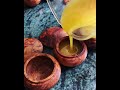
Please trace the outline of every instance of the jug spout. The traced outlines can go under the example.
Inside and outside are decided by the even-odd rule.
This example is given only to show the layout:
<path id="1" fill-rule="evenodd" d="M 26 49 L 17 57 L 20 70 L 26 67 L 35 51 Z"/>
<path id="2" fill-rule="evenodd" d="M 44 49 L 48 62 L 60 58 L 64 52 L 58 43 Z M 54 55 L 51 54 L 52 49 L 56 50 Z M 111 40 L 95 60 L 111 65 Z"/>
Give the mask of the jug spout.
<path id="1" fill-rule="evenodd" d="M 82 40 L 80 41 L 84 40 L 87 40 L 91 38 L 96 38 L 96 27 L 87 26 L 89 27 L 85 27 L 79 28 L 77 29 L 72 32 L 72 37 L 77 40 Z"/>

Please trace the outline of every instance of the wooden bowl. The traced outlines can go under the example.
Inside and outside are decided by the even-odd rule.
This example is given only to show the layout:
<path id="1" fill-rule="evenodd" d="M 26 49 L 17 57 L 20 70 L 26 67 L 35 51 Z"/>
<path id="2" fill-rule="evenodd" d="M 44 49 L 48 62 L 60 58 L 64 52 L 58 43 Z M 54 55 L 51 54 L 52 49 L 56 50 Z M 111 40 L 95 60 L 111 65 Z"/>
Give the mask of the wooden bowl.
<path id="1" fill-rule="evenodd" d="M 62 38 L 69 35 L 67 35 L 67 34 L 62 28 L 54 26 L 55 27 L 51 27 L 46 29 L 40 34 L 39 39 L 42 43 L 44 45 L 48 47 L 54 48 L 56 43 L 57 42 Z"/>
<path id="2" fill-rule="evenodd" d="M 47 90 L 53 87 L 58 81 L 60 77 L 61 73 L 61 69 L 59 64 L 56 59 L 52 56 L 48 54 L 42 53 L 38 54 L 36 54 L 28 59 L 25 63 L 24 66 L 24 83 L 25 87 L 26 87 L 31 90 Z"/>
<path id="3" fill-rule="evenodd" d="M 92 38 L 88 40 L 86 40 L 84 41 L 88 48 L 91 49 L 96 49 L 96 38 Z"/>
<path id="4" fill-rule="evenodd" d="M 42 44 L 38 39 L 34 38 L 24 38 L 24 62 L 31 56 L 35 54 L 33 53 L 41 53 L 43 50 L 43 45 Z"/>
<path id="5" fill-rule="evenodd" d="M 37 5 L 42 1 L 40 0 L 24 0 L 24 4 L 25 4 L 30 7 L 33 7 Z"/>
<path id="6" fill-rule="evenodd" d="M 80 41 L 74 39 L 74 43 L 76 43 L 78 48 L 79 46 L 81 50 L 79 51 L 81 52 L 78 52 L 74 55 L 69 56 L 63 55 L 60 51 L 60 49 L 61 45 L 65 43 L 66 42 L 68 42 L 69 45 L 69 37 L 68 36 L 63 38 L 58 42 L 56 43 L 56 47 L 54 48 L 54 52 L 56 57 L 61 64 L 65 66 L 72 67 L 79 65 L 85 60 L 87 56 L 87 51 L 88 53 L 87 48 L 87 47 L 85 43 L 84 42 L 80 42 Z"/>

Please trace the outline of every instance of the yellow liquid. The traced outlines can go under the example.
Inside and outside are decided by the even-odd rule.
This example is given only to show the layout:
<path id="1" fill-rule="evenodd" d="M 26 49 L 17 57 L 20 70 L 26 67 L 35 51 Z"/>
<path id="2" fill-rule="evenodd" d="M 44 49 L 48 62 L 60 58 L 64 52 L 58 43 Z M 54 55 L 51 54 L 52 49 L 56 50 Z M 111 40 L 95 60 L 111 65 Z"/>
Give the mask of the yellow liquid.
<path id="1" fill-rule="evenodd" d="M 70 48 L 72 52 L 73 49 L 73 37 L 71 36 L 69 36 L 70 44 Z"/>
<path id="2" fill-rule="evenodd" d="M 71 50 L 70 45 L 70 41 L 68 39 L 63 41 L 59 44 L 59 49 L 62 54 L 66 56 L 70 56 L 79 54 L 80 53 L 82 49 L 80 44 L 78 40 L 77 42 L 76 40 L 72 43 L 74 43 Z"/>
<path id="3" fill-rule="evenodd" d="M 96 0 L 71 0 L 66 6 L 63 11 L 61 19 L 61 25 L 65 32 L 69 35 L 70 41 L 70 46 L 71 50 L 73 46 L 73 41 L 72 37 L 73 38 L 72 34 L 74 30 L 81 28 L 82 28 L 81 31 L 82 34 L 85 35 L 89 35 L 89 37 L 85 38 L 86 37 L 80 38 L 84 40 L 92 38 L 96 38 L 96 32 L 94 28 L 96 28 Z M 79 37 L 78 39 L 80 39 Z"/>
<path id="4" fill-rule="evenodd" d="M 72 47 L 72 49 L 71 51 L 70 45 L 67 45 L 65 46 L 60 50 L 63 55 L 68 56 L 74 55 L 77 54 L 78 50 L 79 49 L 75 46 Z"/>

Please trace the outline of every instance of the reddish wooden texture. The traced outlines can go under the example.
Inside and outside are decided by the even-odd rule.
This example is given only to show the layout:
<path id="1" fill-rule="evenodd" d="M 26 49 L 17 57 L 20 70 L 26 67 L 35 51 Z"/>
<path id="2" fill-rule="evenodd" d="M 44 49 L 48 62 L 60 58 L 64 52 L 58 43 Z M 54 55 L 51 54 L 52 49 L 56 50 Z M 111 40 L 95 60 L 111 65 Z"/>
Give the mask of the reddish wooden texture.
<path id="1" fill-rule="evenodd" d="M 64 32 L 62 28 L 58 27 L 52 27 L 48 28 L 41 33 L 40 36 L 40 41 L 41 41 L 43 45 L 53 48 L 58 41 L 62 38 L 68 35 L 67 34 L 67 33 Z"/>
<path id="2" fill-rule="evenodd" d="M 92 49 L 96 49 L 96 38 L 92 38 L 83 42 L 87 43 L 86 44 L 88 48 Z"/>
<path id="3" fill-rule="evenodd" d="M 28 6 L 33 7 L 37 5 L 42 1 L 40 0 L 24 0 L 24 3 Z"/>
<path id="4" fill-rule="evenodd" d="M 79 65 L 85 60 L 87 56 L 87 51 L 88 53 L 87 48 L 84 42 L 82 42 L 78 41 L 83 49 L 82 49 L 81 53 L 77 54 L 79 55 L 71 56 L 65 56 L 60 53 L 59 48 L 59 43 L 63 41 L 64 39 L 69 40 L 69 37 L 63 37 L 65 38 L 61 39 L 62 40 L 57 43 L 55 49 L 54 47 L 54 52 L 56 57 L 61 64 L 65 66 L 72 67 Z M 77 41 L 77 40 L 76 39 L 76 41 Z"/>
<path id="5" fill-rule="evenodd" d="M 38 40 L 34 38 L 24 38 L 24 63 L 26 60 L 27 59 L 33 54 L 36 53 L 41 53 L 43 51 L 43 47 L 42 43 Z"/>
<path id="6" fill-rule="evenodd" d="M 71 0 L 63 0 L 64 4 L 66 4 Z"/>
<path id="7" fill-rule="evenodd" d="M 52 56 L 48 54 L 42 53 L 40 54 L 36 54 L 33 56 L 32 56 L 25 62 L 24 67 L 24 83 L 25 87 L 29 88 L 31 90 L 47 90 L 53 87 L 58 81 L 60 77 L 61 73 L 61 68 L 59 64 L 56 59 Z M 38 60 L 34 58 L 36 58 L 39 57 L 39 59 Z M 31 78 L 36 77 L 33 79 Z M 53 71 L 52 72 L 52 73 L 49 72 Z M 49 60 L 51 61 L 46 61 Z M 36 66 L 36 70 L 35 68 Z M 48 59 L 45 59 L 46 58 Z M 40 72 L 41 71 L 43 72 Z"/>

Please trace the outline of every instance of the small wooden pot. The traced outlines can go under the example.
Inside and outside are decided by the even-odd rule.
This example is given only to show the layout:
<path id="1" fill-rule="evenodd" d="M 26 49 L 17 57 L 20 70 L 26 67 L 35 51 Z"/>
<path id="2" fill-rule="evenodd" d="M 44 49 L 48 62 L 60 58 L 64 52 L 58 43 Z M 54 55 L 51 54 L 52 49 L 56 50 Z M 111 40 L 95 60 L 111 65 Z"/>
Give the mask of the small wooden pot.
<path id="1" fill-rule="evenodd" d="M 41 42 L 35 38 L 24 38 L 24 62 L 31 56 L 35 54 L 33 53 L 41 53 L 43 50 L 43 46 Z"/>
<path id="2" fill-rule="evenodd" d="M 37 5 L 42 1 L 40 0 L 24 0 L 24 4 L 30 7 L 33 7 Z"/>
<path id="3" fill-rule="evenodd" d="M 40 34 L 39 38 L 42 44 L 48 47 L 54 48 L 56 43 L 57 42 L 62 38 L 69 35 L 67 35 L 67 34 L 62 28 L 58 27 L 51 27 L 46 29 Z"/>
<path id="4" fill-rule="evenodd" d="M 61 73 L 61 69 L 59 64 L 56 59 L 52 56 L 48 54 L 42 53 L 38 54 L 36 54 L 28 59 L 25 63 L 24 66 L 24 83 L 25 87 L 26 87 L 31 90 L 47 90 L 53 87 L 58 81 L 60 77 Z"/>
<path id="5" fill-rule="evenodd" d="M 91 49 L 96 49 L 96 38 L 92 38 L 88 40 L 86 40 L 84 41 L 88 48 Z"/>
<path id="6" fill-rule="evenodd" d="M 74 39 L 74 43 L 75 41 L 78 45 L 78 48 L 80 45 L 81 49 L 80 52 L 75 55 L 70 56 L 66 56 L 61 53 L 60 50 L 60 45 L 63 43 L 68 41 L 69 43 L 69 37 L 67 36 L 68 37 L 63 37 L 60 41 L 56 43 L 56 47 L 54 48 L 54 52 L 56 57 L 61 64 L 65 66 L 72 67 L 79 65 L 85 60 L 87 56 L 87 51 L 88 53 L 86 45 L 84 42 L 80 42 L 80 41 Z"/>

